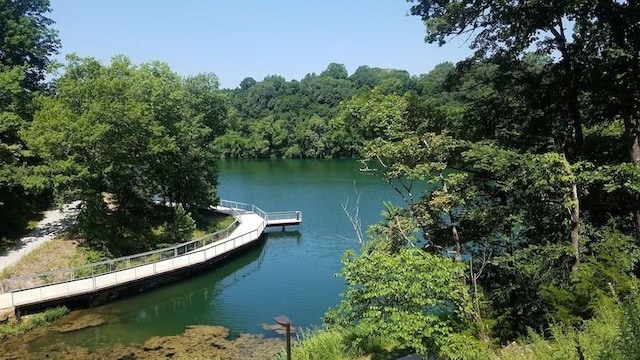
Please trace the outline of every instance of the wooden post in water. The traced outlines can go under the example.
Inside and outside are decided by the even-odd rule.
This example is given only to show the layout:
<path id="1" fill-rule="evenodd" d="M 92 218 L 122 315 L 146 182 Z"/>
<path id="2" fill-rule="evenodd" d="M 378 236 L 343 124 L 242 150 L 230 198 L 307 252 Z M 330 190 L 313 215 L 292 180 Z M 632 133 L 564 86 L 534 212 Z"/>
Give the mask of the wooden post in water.
<path id="1" fill-rule="evenodd" d="M 281 315 L 274 318 L 274 320 L 280 325 L 284 326 L 286 331 L 286 342 L 287 360 L 291 360 L 291 335 L 290 337 L 291 329 L 291 322 L 288 318 L 288 317 L 284 315 Z"/>

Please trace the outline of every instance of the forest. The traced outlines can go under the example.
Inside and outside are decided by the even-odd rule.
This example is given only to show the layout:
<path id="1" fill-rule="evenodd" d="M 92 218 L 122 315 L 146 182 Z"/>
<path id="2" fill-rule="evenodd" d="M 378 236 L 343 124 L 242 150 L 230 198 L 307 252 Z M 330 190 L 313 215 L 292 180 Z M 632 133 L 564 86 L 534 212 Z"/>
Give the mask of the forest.
<path id="1" fill-rule="evenodd" d="M 458 63 L 442 63 L 424 75 L 362 65 L 349 75 L 345 66 L 334 62 L 319 74 L 311 73 L 297 81 L 273 75 L 258 81 L 247 76 L 235 89 L 220 89 L 215 74 L 181 77 L 162 62 L 134 64 L 125 56 L 114 57 L 110 64 L 70 55 L 62 65 L 50 60 L 60 47 L 46 0 L 0 1 L 0 250 L 13 242 L 40 208 L 74 199 L 83 200 L 78 226 L 88 245 L 114 257 L 180 241 L 193 225 L 192 213 L 216 200 L 217 158 L 315 158 L 346 157 L 361 161 L 366 171 L 385 180 L 405 202 L 401 208 L 385 202 L 380 223 L 359 231 L 360 249 L 345 253 L 341 275 L 347 286 L 341 302 L 327 312 L 323 327 L 295 346 L 294 358 L 348 359 L 398 349 L 444 359 L 636 359 L 640 354 L 640 282 L 640 4 L 635 1 L 409 1 L 408 11 L 426 26 L 426 41 L 446 46 L 451 37 L 468 36 L 475 55 Z M 338 345 L 319 354 L 315 346 L 324 342 Z M 56 74 L 47 82 L 45 75 L 53 69 Z M 158 199 L 175 207 L 158 206 Z"/>

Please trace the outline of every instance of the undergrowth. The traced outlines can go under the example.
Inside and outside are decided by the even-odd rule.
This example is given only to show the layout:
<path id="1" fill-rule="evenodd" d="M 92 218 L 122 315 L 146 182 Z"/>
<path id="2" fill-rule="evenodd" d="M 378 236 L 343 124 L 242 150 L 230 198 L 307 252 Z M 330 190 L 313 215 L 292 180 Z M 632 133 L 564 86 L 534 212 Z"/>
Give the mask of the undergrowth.
<path id="1" fill-rule="evenodd" d="M 48 309 L 43 312 L 30 315 L 24 317 L 19 320 L 14 320 L 4 324 L 0 325 L 0 340 L 4 340 L 8 338 L 22 335 L 37 328 L 47 325 L 60 318 L 66 315 L 69 311 L 65 306 Z"/>

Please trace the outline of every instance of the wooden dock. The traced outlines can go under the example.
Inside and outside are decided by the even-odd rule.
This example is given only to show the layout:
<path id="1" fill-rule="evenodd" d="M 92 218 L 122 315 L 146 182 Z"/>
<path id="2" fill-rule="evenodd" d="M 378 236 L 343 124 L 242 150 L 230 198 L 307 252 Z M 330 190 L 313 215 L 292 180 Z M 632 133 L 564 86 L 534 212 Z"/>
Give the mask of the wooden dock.
<path id="1" fill-rule="evenodd" d="M 302 214 L 298 211 L 267 213 L 252 205 L 222 200 L 215 210 L 234 216 L 236 220 L 227 229 L 172 247 L 74 268 L 59 270 L 7 279 L 0 281 L 0 310 L 13 309 L 64 300 L 124 287 L 180 271 L 214 262 L 257 241 L 268 226 L 283 226 L 297 225 L 302 222 Z"/>

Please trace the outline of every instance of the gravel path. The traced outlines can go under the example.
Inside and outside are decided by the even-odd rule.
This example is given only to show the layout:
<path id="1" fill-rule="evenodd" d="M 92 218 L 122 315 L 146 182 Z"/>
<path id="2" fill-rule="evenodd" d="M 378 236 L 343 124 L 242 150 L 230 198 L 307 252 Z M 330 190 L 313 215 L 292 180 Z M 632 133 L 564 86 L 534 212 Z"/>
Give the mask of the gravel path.
<path id="1" fill-rule="evenodd" d="M 10 249 L 6 252 L 0 253 L 0 271 L 19 262 L 25 256 L 46 242 L 56 237 L 65 231 L 74 224 L 78 213 L 78 207 L 81 201 L 76 201 L 71 203 L 64 205 L 62 210 L 50 210 L 43 213 L 44 217 L 37 225 L 36 229 L 21 239 L 21 243 Z"/>

